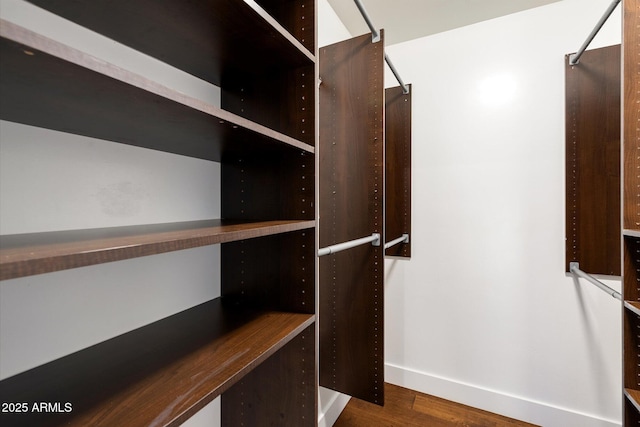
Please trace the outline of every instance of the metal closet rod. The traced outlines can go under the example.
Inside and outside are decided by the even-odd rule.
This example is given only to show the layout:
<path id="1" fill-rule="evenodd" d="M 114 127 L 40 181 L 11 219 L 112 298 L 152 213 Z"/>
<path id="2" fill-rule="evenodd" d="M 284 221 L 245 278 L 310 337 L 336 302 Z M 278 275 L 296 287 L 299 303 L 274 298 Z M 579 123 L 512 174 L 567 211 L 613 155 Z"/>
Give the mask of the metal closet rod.
<path id="1" fill-rule="evenodd" d="M 409 243 L 409 234 L 405 233 L 400 237 L 389 242 L 385 243 L 384 248 L 387 249 L 396 245 L 400 243 Z"/>
<path id="2" fill-rule="evenodd" d="M 318 257 L 322 256 L 327 255 L 349 249 L 368 243 L 372 243 L 372 246 L 380 246 L 380 233 L 374 233 L 370 236 L 361 238 L 350 241 L 329 246 L 318 250 Z"/>
<path id="3" fill-rule="evenodd" d="M 570 54 L 569 61 L 569 65 L 574 65 L 578 64 L 580 58 L 591 42 L 595 37 L 620 2 L 620 0 L 613 0 L 603 15 L 585 41 L 576 54 Z"/>
<path id="4" fill-rule="evenodd" d="M 576 276 L 583 278 L 596 286 L 618 300 L 622 301 L 622 295 L 618 292 L 597 279 L 589 274 L 583 271 L 579 267 L 579 263 L 575 262 L 570 262 L 570 272 Z"/>
<path id="5" fill-rule="evenodd" d="M 374 42 L 378 42 L 380 38 L 380 34 L 373 24 L 364 6 L 360 0 L 354 0 L 360 12 L 372 33 L 372 38 Z M 404 83 L 397 70 L 386 53 L 385 53 L 384 57 L 386 62 L 402 88 L 404 94 L 408 94 L 410 91 L 409 87 Z"/>

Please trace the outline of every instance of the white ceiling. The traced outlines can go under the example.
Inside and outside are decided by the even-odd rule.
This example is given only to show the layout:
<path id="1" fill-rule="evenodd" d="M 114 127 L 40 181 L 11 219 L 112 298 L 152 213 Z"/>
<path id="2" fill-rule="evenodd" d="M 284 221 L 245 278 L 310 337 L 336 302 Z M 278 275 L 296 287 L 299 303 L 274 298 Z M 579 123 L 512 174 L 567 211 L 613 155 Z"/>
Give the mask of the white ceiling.
<path id="1" fill-rule="evenodd" d="M 385 28 L 385 44 L 389 45 L 437 33 L 552 3 L 561 0 L 361 0 L 365 7 L 375 28 Z M 327 0 L 353 36 L 371 32 L 353 0 Z"/>

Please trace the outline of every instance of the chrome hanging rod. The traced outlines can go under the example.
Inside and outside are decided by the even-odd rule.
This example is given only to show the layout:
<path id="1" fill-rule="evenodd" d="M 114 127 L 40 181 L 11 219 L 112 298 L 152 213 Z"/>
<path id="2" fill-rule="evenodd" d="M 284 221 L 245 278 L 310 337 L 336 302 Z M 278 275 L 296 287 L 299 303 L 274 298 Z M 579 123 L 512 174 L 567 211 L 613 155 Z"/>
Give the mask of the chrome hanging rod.
<path id="1" fill-rule="evenodd" d="M 374 43 L 380 41 L 380 34 L 373 24 L 364 6 L 360 0 L 354 0 L 355 3 L 364 19 L 371 31 L 372 35 L 372 39 Z M 385 53 L 384 57 L 386 62 L 402 88 L 404 94 L 408 94 L 410 91 L 409 87 L 404 83 L 395 67 L 386 53 Z"/>
<path id="2" fill-rule="evenodd" d="M 570 272 L 576 276 L 583 278 L 593 284 L 613 297 L 617 299 L 622 301 L 622 295 L 618 292 L 597 279 L 589 274 L 583 271 L 579 267 L 579 263 L 575 262 L 570 262 Z"/>
<path id="3" fill-rule="evenodd" d="M 569 65 L 574 65 L 578 64 L 580 58 L 591 42 L 595 37 L 620 2 L 620 0 L 613 0 L 603 15 L 585 41 L 576 54 L 570 54 L 569 61 Z"/>
<path id="4" fill-rule="evenodd" d="M 400 243 L 409 243 L 409 234 L 404 233 L 401 237 L 400 237 L 389 242 L 385 243 L 384 248 L 387 249 L 396 245 Z"/>
<path id="5" fill-rule="evenodd" d="M 373 24 L 364 6 L 360 0 L 354 0 L 354 1 L 365 21 L 370 29 L 372 33 L 373 42 L 375 42 L 379 41 L 380 37 L 380 35 L 378 31 Z"/>
<path id="6" fill-rule="evenodd" d="M 410 91 L 409 86 L 408 86 L 404 83 L 397 70 L 391 61 L 388 55 L 385 53 L 384 57 L 386 62 L 399 83 L 403 90 L 403 94 L 408 94 Z"/>
<path id="7" fill-rule="evenodd" d="M 380 246 L 380 233 L 373 233 L 371 236 L 365 237 L 342 243 L 329 246 L 318 250 L 318 257 L 338 252 L 356 247 L 362 245 L 369 243 L 372 243 L 372 246 Z"/>

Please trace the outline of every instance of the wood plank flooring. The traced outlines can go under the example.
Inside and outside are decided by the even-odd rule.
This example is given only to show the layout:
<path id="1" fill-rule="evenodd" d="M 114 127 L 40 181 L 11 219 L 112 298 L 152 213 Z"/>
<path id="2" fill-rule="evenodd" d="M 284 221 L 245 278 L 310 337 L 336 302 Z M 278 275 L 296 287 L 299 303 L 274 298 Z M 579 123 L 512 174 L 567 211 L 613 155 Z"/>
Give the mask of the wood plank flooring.
<path id="1" fill-rule="evenodd" d="M 356 399 L 352 398 L 334 425 L 334 427 L 448 427 L 454 426 L 459 427 L 536 427 L 531 424 L 424 394 L 398 386 L 385 383 L 385 406 L 383 407 Z"/>

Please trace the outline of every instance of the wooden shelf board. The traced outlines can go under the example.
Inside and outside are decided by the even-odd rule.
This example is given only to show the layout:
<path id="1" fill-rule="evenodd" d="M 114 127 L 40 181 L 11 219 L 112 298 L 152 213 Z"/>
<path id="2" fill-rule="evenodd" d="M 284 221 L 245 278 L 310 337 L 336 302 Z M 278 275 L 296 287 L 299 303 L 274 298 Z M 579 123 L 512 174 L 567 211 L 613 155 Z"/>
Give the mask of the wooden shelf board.
<path id="1" fill-rule="evenodd" d="M 297 139 L 161 85 L 144 77 L 120 68 L 9 22 L 0 20 L 1 83 L 0 114 L 1 119 L 55 130 L 215 161 L 224 161 L 226 156 L 242 154 L 262 156 L 271 153 L 277 156 L 284 150 L 290 151 L 291 147 L 314 154 L 314 147 Z"/>
<path id="2" fill-rule="evenodd" d="M 639 316 L 640 316 L 640 302 L 638 301 L 633 301 L 625 300 L 624 303 L 624 307 Z"/>
<path id="3" fill-rule="evenodd" d="M 624 393 L 627 398 L 633 405 L 636 409 L 636 410 L 640 412 L 640 391 L 635 389 L 625 388 Z"/>
<path id="4" fill-rule="evenodd" d="M 631 237 L 640 238 L 640 230 L 626 229 L 623 230 L 623 235 L 626 236 Z"/>
<path id="5" fill-rule="evenodd" d="M 191 1 L 173 0 L 158 2 L 154 0 L 138 0 L 114 7 L 110 0 L 94 0 L 90 2 L 62 0 L 30 0 L 30 2 L 103 35 L 219 86 L 224 86 L 225 80 L 234 79 L 239 75 L 249 78 L 256 74 L 311 64 L 315 61 L 314 55 L 308 50 L 262 8 L 252 0 Z"/>
<path id="6" fill-rule="evenodd" d="M 228 309 L 219 298 L 28 371 L 0 381 L 0 397 L 3 402 L 57 402 L 70 403 L 73 409 L 67 413 L 2 414 L 3 425 L 41 425 L 45 420 L 47 425 L 60 424 L 75 426 L 119 425 L 136 426 L 159 425 L 170 426 L 179 425 L 265 360 L 314 322 L 314 315 L 280 312 L 249 313 L 234 307 Z"/>
<path id="7" fill-rule="evenodd" d="M 0 236 L 0 280 L 3 280 L 109 262 L 209 245 L 253 238 L 311 228 L 315 226 L 315 220 L 289 220 L 256 222 L 221 220 L 217 219 L 164 224 L 120 227 Z"/>

